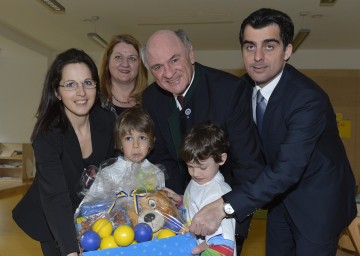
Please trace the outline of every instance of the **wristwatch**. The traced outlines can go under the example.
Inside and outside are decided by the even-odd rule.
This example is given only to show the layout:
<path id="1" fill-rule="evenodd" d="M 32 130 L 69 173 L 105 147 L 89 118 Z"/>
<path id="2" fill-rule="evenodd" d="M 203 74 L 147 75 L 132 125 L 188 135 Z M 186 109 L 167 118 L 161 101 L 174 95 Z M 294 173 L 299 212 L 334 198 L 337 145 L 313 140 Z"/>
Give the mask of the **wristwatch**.
<path id="1" fill-rule="evenodd" d="M 231 203 L 227 203 L 224 199 L 223 209 L 225 213 L 226 217 L 225 215 L 225 218 L 229 218 L 233 217 L 235 211 L 234 210 L 230 204 Z"/>

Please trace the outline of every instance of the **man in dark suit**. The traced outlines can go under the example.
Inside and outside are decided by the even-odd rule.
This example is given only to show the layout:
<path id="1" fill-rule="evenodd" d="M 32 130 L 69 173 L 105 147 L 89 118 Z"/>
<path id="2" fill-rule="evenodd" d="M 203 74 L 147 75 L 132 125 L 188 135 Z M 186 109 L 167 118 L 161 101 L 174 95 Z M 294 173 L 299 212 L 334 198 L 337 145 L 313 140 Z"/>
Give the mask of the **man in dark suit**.
<path id="1" fill-rule="evenodd" d="M 334 110 L 326 93 L 313 81 L 287 63 L 292 53 L 292 40 L 294 33 L 294 27 L 290 18 L 282 12 L 271 9 L 260 9 L 252 14 L 243 21 L 240 32 L 240 40 L 245 68 L 255 87 L 252 95 L 254 110 L 253 115 L 257 124 L 262 143 L 262 148 L 267 165 L 255 181 L 241 184 L 223 197 L 234 208 L 236 216 L 240 221 L 260 207 L 268 206 L 266 256 L 306 256 L 310 255 L 323 256 L 335 256 L 340 233 L 352 220 L 356 215 L 355 194 L 355 180 L 338 131 Z M 194 233 L 203 235 L 211 233 L 225 215 L 221 207 L 224 200 L 220 199 L 203 208 L 193 219 L 190 229 Z"/>
<path id="2" fill-rule="evenodd" d="M 183 136 L 192 126 L 209 120 L 218 124 L 225 130 L 231 144 L 230 159 L 221 170 L 227 182 L 231 185 L 239 184 L 244 181 L 256 179 L 260 169 L 261 156 L 259 144 L 256 138 L 256 129 L 252 120 L 250 112 L 251 105 L 247 95 L 251 92 L 252 88 L 244 80 L 225 72 L 207 67 L 195 62 L 192 46 L 185 32 L 181 30 L 176 31 L 162 30 L 153 34 L 142 49 L 142 57 L 145 64 L 152 73 L 156 81 L 143 92 L 143 105 L 155 122 L 156 128 L 156 140 L 154 149 L 147 159 L 156 164 L 160 163 L 165 166 L 168 176 L 166 180 L 166 186 L 182 195 L 190 177 L 189 176 L 185 164 L 178 159 L 178 149 Z M 242 238 L 246 237 L 250 218 L 245 222 L 239 234 Z M 177 96 L 183 96 L 184 100 L 181 105 Z M 238 246 L 242 245 L 242 239 L 238 239 Z"/>

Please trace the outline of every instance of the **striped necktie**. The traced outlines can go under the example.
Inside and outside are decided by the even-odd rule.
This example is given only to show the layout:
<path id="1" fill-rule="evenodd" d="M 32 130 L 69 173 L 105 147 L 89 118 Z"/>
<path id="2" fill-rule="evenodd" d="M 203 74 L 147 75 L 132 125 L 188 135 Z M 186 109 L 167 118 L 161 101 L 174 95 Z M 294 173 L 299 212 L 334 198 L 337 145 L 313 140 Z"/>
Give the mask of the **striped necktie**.
<path id="1" fill-rule="evenodd" d="M 262 130 L 262 127 L 263 117 L 266 107 L 265 99 L 261 93 L 259 89 L 257 92 L 256 105 L 256 119 L 258 131 L 261 137 Z"/>

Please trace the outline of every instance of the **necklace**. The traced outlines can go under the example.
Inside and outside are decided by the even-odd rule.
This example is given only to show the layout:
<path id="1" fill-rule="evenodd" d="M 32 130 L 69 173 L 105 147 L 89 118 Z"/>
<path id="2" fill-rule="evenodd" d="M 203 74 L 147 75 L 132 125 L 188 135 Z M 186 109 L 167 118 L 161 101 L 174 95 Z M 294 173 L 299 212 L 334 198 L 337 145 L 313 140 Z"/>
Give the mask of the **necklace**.
<path id="1" fill-rule="evenodd" d="M 116 98 L 115 97 L 114 95 L 112 96 L 114 100 L 122 104 L 130 104 L 131 103 L 130 100 L 126 101 L 121 101 Z"/>

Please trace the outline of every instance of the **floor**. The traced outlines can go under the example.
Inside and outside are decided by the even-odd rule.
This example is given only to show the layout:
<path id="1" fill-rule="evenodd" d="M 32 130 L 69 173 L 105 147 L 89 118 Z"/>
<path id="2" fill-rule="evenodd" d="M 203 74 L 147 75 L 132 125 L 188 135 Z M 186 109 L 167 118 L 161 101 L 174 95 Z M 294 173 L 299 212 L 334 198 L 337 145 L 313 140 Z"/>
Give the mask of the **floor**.
<path id="1" fill-rule="evenodd" d="M 32 240 L 17 227 L 11 217 L 11 211 L 16 204 L 21 198 L 21 194 L 25 191 L 16 191 L 13 193 L 8 193 L 4 196 L 0 194 L 0 217 L 1 221 L 0 232 L 0 256 L 38 256 L 42 255 L 38 242 Z M 265 251 L 264 247 L 265 239 L 265 233 L 264 233 L 266 221 L 265 219 L 254 219 L 251 226 L 249 237 L 245 243 L 242 254 L 242 256 L 265 256 Z M 346 256 L 350 255 L 339 250 L 337 256 Z"/>
<path id="2" fill-rule="evenodd" d="M 0 198 L 0 217 L 1 221 L 0 232 L 0 256 L 38 256 L 42 255 L 40 247 L 38 242 L 34 241 L 25 234 L 15 223 L 12 219 L 11 215 L 11 211 L 16 204 L 21 198 L 21 195 L 17 194 L 18 195 L 11 195 L 4 198 Z"/>

